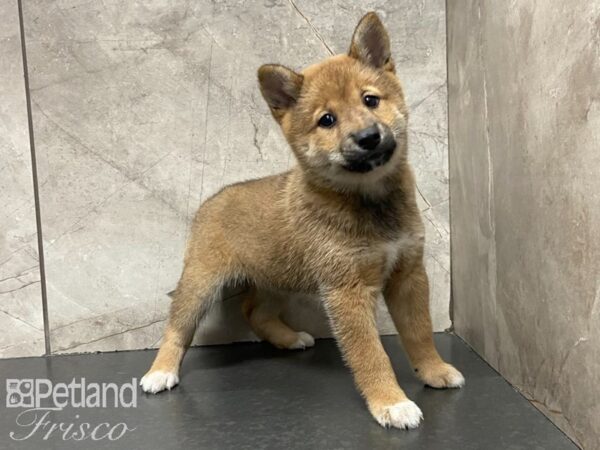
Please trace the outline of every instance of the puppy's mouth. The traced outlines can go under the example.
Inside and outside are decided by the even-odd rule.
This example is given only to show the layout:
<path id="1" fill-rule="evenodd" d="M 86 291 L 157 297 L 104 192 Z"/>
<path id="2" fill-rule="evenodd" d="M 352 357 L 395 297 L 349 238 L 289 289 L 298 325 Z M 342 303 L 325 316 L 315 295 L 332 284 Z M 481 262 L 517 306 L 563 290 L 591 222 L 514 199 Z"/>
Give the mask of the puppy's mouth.
<path id="1" fill-rule="evenodd" d="M 353 149 L 352 151 L 343 153 L 344 163 L 341 165 L 344 170 L 356 173 L 367 173 L 376 169 L 384 165 L 390 161 L 396 148 L 396 142 L 393 138 L 386 142 L 382 142 L 376 149 L 368 151 L 360 149 Z"/>

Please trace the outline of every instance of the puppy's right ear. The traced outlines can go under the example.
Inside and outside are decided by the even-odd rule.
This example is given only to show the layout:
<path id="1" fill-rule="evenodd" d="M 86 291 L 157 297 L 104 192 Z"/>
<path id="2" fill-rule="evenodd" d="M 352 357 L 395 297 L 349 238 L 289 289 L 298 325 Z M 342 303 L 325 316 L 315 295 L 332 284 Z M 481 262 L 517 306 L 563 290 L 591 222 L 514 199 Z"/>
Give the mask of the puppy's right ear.
<path id="1" fill-rule="evenodd" d="M 393 72 L 395 71 L 393 62 L 391 58 L 390 41 L 388 34 L 383 24 L 375 12 L 369 12 L 361 19 L 354 32 L 351 45 L 349 52 L 350 56 L 369 66 Z"/>
<path id="2" fill-rule="evenodd" d="M 299 98 L 303 80 L 303 76 L 281 65 L 268 64 L 260 67 L 258 71 L 258 77 L 261 93 L 269 106 L 274 117 L 279 121 L 285 110 L 293 106 Z"/>

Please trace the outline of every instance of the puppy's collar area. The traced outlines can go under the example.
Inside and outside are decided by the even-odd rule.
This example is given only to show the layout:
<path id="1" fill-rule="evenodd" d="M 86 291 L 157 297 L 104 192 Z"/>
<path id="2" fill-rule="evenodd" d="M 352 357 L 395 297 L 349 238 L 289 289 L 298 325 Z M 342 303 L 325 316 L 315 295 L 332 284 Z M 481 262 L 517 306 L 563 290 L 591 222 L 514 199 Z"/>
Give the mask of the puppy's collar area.
<path id="1" fill-rule="evenodd" d="M 349 183 L 342 184 L 337 180 L 332 180 L 323 177 L 317 174 L 308 174 L 304 171 L 300 172 L 302 183 L 305 187 L 305 192 L 311 192 L 316 195 L 337 196 L 347 197 L 347 200 L 356 199 L 376 203 L 386 199 L 392 193 L 399 190 L 401 185 L 399 173 L 403 172 L 399 167 L 398 170 L 384 176 L 376 182 L 371 184 Z M 362 174 L 345 171 L 350 177 L 361 177 Z"/>

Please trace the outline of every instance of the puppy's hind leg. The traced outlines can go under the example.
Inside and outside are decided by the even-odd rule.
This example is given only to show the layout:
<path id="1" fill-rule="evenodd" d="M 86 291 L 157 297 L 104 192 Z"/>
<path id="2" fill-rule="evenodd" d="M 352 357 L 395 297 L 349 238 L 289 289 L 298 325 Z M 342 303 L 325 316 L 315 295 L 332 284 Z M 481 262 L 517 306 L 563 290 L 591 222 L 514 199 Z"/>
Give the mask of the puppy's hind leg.
<path id="1" fill-rule="evenodd" d="M 156 393 L 166 389 L 170 389 L 179 382 L 179 368 L 184 355 L 192 340 L 199 320 L 203 317 L 212 304 L 220 295 L 222 286 L 228 278 L 224 270 L 218 264 L 210 266 L 204 262 L 195 261 L 186 263 L 182 276 L 174 293 L 167 325 L 159 351 L 150 369 L 142 379 L 140 383 L 144 392 Z"/>
<path id="2" fill-rule="evenodd" d="M 280 319 L 281 309 L 281 303 L 278 299 L 269 297 L 267 293 L 261 292 L 258 296 L 256 287 L 251 287 L 249 291 L 244 294 L 242 305 L 243 312 L 254 333 L 260 338 L 268 341 L 276 347 L 282 349 L 305 349 L 314 345 L 314 338 L 309 334 L 303 331 L 296 332 Z"/>

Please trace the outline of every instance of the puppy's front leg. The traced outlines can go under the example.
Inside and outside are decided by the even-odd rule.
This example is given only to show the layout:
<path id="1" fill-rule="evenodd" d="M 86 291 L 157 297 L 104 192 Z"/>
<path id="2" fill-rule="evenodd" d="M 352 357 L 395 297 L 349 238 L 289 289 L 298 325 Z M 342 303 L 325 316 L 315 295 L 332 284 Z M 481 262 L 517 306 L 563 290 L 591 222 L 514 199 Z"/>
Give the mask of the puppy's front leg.
<path id="1" fill-rule="evenodd" d="M 428 278 L 424 267 L 421 262 L 410 273 L 395 272 L 391 276 L 386 289 L 385 296 L 389 311 L 399 333 L 404 347 L 417 376 L 427 385 L 437 388 L 458 388 L 464 386 L 464 376 L 451 365 L 444 362 L 436 350 L 433 339 L 433 332 L 429 309 L 429 293 Z"/>
<path id="2" fill-rule="evenodd" d="M 382 295 L 377 288 L 364 286 L 343 288 L 329 291 L 324 298 L 334 333 L 345 360 L 352 370 L 357 387 L 366 400 L 369 410 L 377 421 L 384 427 L 391 426 L 404 429 L 416 428 L 422 418 L 422 413 L 416 404 L 409 400 L 398 384 L 389 359 L 382 346 L 376 326 L 375 317 L 375 307 L 378 297 Z"/>

